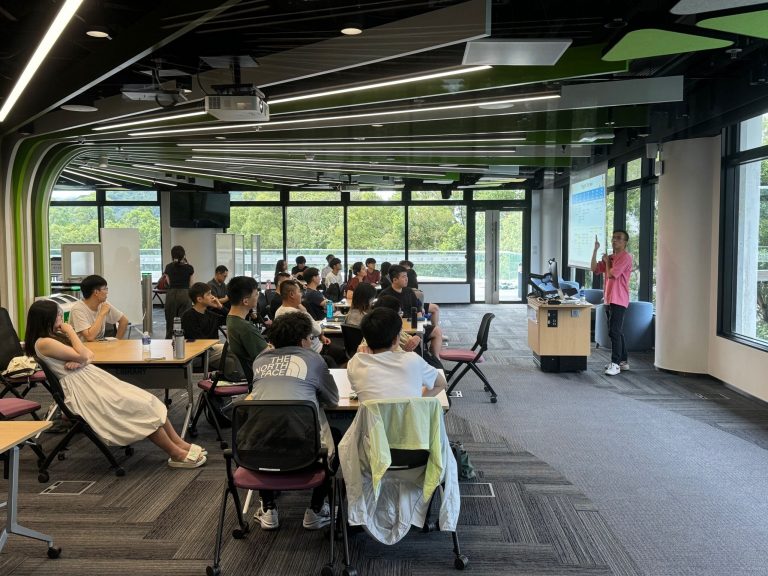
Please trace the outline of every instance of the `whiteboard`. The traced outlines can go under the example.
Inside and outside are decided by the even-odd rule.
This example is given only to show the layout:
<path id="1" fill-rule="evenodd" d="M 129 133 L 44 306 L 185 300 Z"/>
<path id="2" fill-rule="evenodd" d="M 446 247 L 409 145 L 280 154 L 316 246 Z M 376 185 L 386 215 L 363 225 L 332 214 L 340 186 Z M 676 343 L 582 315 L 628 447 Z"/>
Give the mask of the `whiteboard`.
<path id="1" fill-rule="evenodd" d="M 108 301 L 125 315 L 132 324 L 142 325 L 143 316 L 141 287 L 140 238 L 138 229 L 108 228 L 101 228 L 102 275 L 107 281 L 109 290 Z"/>
<path id="2" fill-rule="evenodd" d="M 605 172 L 595 176 L 580 180 L 572 179 L 569 194 L 568 247 L 568 266 L 590 269 L 596 235 L 601 245 L 605 246 L 606 193 L 605 178 Z"/>

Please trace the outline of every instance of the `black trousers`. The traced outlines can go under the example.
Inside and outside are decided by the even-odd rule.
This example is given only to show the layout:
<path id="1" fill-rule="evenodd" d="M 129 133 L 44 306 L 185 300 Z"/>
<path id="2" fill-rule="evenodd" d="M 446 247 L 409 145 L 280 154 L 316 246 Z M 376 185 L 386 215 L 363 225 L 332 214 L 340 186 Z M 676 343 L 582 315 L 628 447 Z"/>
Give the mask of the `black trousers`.
<path id="1" fill-rule="evenodd" d="M 611 355 L 611 362 L 617 364 L 628 360 L 627 352 L 623 332 L 623 325 L 626 308 L 615 304 L 611 304 L 605 307 L 612 348 Z"/>

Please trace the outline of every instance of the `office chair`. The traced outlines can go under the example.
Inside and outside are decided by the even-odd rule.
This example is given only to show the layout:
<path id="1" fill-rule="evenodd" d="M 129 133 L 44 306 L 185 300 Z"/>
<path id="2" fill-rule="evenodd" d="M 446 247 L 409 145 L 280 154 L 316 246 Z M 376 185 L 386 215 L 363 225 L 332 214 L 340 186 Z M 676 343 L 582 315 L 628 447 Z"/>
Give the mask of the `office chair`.
<path id="1" fill-rule="evenodd" d="M 228 398 L 249 393 L 251 388 L 250 382 L 246 380 L 238 380 L 238 385 L 217 386 L 221 380 L 229 380 L 233 375 L 227 373 L 228 341 L 223 347 L 218 370 L 211 374 L 209 378 L 200 381 L 196 384 L 201 391 L 198 398 L 194 414 L 188 428 L 191 437 L 198 437 L 197 422 L 205 410 L 207 419 L 214 427 L 217 434 L 217 439 L 220 443 L 222 449 L 226 449 L 229 445 L 223 439 L 222 431 L 215 408 L 215 404 L 219 399 Z"/>
<path id="2" fill-rule="evenodd" d="M 460 380 L 470 369 L 479 377 L 484 384 L 484 390 L 491 394 L 490 403 L 497 403 L 497 394 L 477 365 L 485 360 L 481 357 L 488 347 L 488 339 L 491 321 L 496 317 L 491 313 L 487 313 L 483 316 L 478 331 L 477 338 L 471 349 L 444 349 L 440 354 L 440 359 L 457 363 L 445 376 L 449 385 L 447 392 L 448 396 Z M 460 374 L 452 381 L 453 377 L 460 367 L 464 367 Z"/>
<path id="3" fill-rule="evenodd" d="M 14 398 L 2 398 L 0 401 L 0 421 L 10 421 L 25 415 L 29 415 L 36 419 L 36 411 L 41 408 L 40 404 L 36 402 L 24 399 Z M 33 438 L 24 443 L 29 446 L 37 456 L 38 460 L 38 467 L 44 462 L 46 457 L 41 447 Z M 7 469 L 5 476 L 7 479 Z"/>
<path id="4" fill-rule="evenodd" d="M 356 354 L 357 350 L 363 339 L 362 331 L 359 327 L 350 325 L 341 324 L 341 329 L 344 342 L 344 345 L 347 358 L 350 359 Z"/>
<path id="5" fill-rule="evenodd" d="M 370 400 L 362 403 L 354 420 L 338 447 L 343 474 L 341 494 L 346 494 L 346 500 L 340 500 L 342 511 L 347 505 L 350 524 L 364 527 L 370 536 L 387 545 L 394 545 L 408 534 L 411 526 L 418 526 L 423 533 L 438 530 L 452 532 L 454 567 L 462 571 L 469 563 L 468 557 L 462 554 L 456 529 L 460 506 L 457 464 L 446 433 L 439 399 L 433 397 L 378 400 Z M 430 512 L 434 498 L 438 493 L 440 497 L 439 520 L 430 522 Z"/>
<path id="6" fill-rule="evenodd" d="M 331 528 L 335 523 L 335 500 L 338 492 L 334 472 L 329 465 L 328 450 L 321 445 L 318 409 L 314 402 L 297 400 L 279 401 L 242 400 L 235 403 L 233 412 L 232 448 L 224 451 L 226 463 L 227 485 L 224 490 L 218 522 L 213 565 L 207 567 L 207 576 L 219 576 L 223 533 L 228 495 L 233 497 L 239 527 L 232 532 L 234 539 L 243 539 L 250 529 L 244 518 L 238 489 L 253 490 L 293 491 L 314 489 L 331 480 L 332 488 L 330 494 Z M 345 514 L 341 508 L 345 575 L 353 576 L 357 573 L 349 567 L 349 553 Z M 322 568 L 321 576 L 333 576 L 334 550 L 334 529 L 329 529 L 330 553 L 329 563 Z"/>
<path id="7" fill-rule="evenodd" d="M 0 306 L 0 372 L 5 370 L 12 358 L 25 355 L 17 333 L 14 328 L 7 310 Z M 0 392 L 0 398 L 5 397 L 9 393 L 17 398 L 22 399 L 38 384 L 44 382 L 45 378 L 43 371 L 38 371 L 28 376 L 9 377 L 0 375 L 0 382 L 3 386 Z M 33 418 L 39 420 L 38 414 L 33 413 Z"/>
<path id="8" fill-rule="evenodd" d="M 46 363 L 39 358 L 35 359 L 44 371 L 46 378 L 43 384 L 51 395 L 61 412 L 72 425 L 63 438 L 48 455 L 39 467 L 38 482 L 43 483 L 49 482 L 49 474 L 48 469 L 54 458 L 62 461 L 66 458 L 65 452 L 73 437 L 79 433 L 83 434 L 99 449 L 110 464 L 110 468 L 114 470 L 116 476 L 121 477 L 125 475 L 125 470 L 120 466 L 107 446 L 82 417 L 71 411 L 65 402 L 65 395 L 59 379 Z M 130 446 L 123 447 L 125 455 L 129 457 L 133 455 L 134 449 Z"/>

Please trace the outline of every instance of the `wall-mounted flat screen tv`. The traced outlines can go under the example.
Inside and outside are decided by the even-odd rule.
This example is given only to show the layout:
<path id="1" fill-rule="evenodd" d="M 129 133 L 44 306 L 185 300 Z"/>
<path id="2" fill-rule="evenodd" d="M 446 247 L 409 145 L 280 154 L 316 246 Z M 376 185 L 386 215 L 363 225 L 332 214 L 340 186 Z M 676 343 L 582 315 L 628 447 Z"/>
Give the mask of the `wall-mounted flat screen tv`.
<path id="1" fill-rule="evenodd" d="M 175 190 L 170 193 L 170 226 L 177 228 L 228 228 L 230 224 L 230 198 L 228 193 L 193 191 L 179 191 Z"/>

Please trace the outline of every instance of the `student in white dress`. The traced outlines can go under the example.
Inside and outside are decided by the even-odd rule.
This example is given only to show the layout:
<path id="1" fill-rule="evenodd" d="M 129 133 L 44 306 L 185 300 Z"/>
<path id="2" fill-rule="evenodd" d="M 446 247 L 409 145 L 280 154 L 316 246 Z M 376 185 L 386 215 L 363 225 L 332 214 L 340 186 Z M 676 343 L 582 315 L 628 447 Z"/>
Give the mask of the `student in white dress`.
<path id="1" fill-rule="evenodd" d="M 92 364 L 93 352 L 85 347 L 72 326 L 63 322 L 63 315 L 57 304 L 49 299 L 34 302 L 28 312 L 25 345 L 27 355 L 36 354 L 58 377 L 64 392 L 66 405 L 75 413 L 82 417 L 94 431 L 110 445 L 125 446 L 147 438 L 168 453 L 168 466 L 180 468 L 196 468 L 205 464 L 207 453 L 202 447 L 187 443 L 176 433 L 167 417 L 167 408 L 157 397 L 139 388 L 120 380 L 111 374 Z"/>

